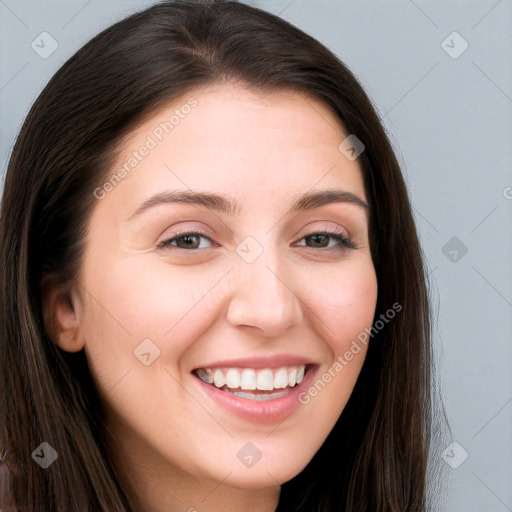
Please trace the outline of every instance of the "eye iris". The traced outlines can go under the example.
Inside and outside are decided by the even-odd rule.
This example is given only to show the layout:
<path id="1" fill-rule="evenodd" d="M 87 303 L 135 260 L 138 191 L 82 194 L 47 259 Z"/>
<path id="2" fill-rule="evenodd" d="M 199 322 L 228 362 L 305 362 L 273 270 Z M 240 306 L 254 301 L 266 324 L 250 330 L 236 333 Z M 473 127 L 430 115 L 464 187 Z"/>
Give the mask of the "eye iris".
<path id="1" fill-rule="evenodd" d="M 322 241 L 327 241 L 328 243 L 328 236 L 324 234 L 314 234 L 309 236 L 309 240 L 313 240 L 313 242 L 314 246 L 319 247 L 317 246 L 325 247 L 325 244 L 322 244 Z M 320 244 L 318 245 L 315 244 Z"/>
<path id="2" fill-rule="evenodd" d="M 176 240 L 180 240 L 185 242 L 185 244 L 184 244 L 186 248 L 197 248 L 199 240 L 200 237 L 196 235 L 183 235 Z M 191 244 L 194 247 L 190 247 Z M 194 238 L 196 243 L 194 243 Z"/>

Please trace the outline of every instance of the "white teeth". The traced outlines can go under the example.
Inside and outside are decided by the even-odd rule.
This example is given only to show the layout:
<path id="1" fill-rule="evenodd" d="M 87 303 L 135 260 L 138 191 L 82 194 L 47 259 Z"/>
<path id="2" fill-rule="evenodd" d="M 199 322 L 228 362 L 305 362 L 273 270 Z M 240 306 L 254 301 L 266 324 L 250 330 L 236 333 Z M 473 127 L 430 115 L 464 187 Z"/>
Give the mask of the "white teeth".
<path id="1" fill-rule="evenodd" d="M 287 387 L 288 383 L 288 374 L 286 368 L 280 368 L 277 372 L 274 377 L 273 383 L 273 387 L 276 389 L 281 389 Z"/>
<path id="2" fill-rule="evenodd" d="M 255 370 L 251 369 L 244 369 L 242 373 L 240 384 L 240 387 L 245 390 L 255 390 L 256 388 L 256 374 Z"/>
<path id="3" fill-rule="evenodd" d="M 274 385 L 273 380 L 273 372 L 269 369 L 265 369 L 258 372 L 257 377 L 257 384 L 256 386 L 258 390 L 265 390 L 269 391 L 273 389 Z"/>
<path id="4" fill-rule="evenodd" d="M 275 370 L 268 368 L 261 369 L 243 368 L 217 368 L 212 370 L 211 368 L 201 368 L 196 371 L 196 375 L 203 381 L 213 385 L 218 388 L 240 389 L 244 391 L 250 391 L 254 390 L 269 391 L 276 389 L 292 388 L 298 384 L 303 380 L 305 372 L 305 365 L 297 366 L 281 367 Z"/>
<path id="5" fill-rule="evenodd" d="M 223 372 L 219 369 L 217 369 L 214 374 L 214 385 L 219 388 L 223 387 L 226 383 L 225 378 Z"/>
<path id="6" fill-rule="evenodd" d="M 288 386 L 292 387 L 296 385 L 297 381 L 297 370 L 294 368 L 292 368 L 290 372 L 288 374 Z"/>
<path id="7" fill-rule="evenodd" d="M 230 369 L 227 371 L 226 378 L 226 384 L 228 388 L 230 388 L 235 389 L 240 387 L 240 373 L 238 370 L 234 369 Z"/>

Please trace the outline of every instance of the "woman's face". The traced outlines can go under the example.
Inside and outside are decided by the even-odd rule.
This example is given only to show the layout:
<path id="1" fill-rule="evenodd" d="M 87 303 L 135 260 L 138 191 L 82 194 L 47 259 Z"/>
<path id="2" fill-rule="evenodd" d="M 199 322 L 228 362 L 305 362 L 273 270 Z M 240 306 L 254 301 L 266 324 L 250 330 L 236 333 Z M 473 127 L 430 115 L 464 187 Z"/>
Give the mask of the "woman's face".
<path id="1" fill-rule="evenodd" d="M 252 489 L 284 483 L 300 472 L 318 450 L 339 417 L 353 389 L 366 353 L 366 345 L 353 340 L 372 323 L 377 297 L 377 283 L 370 252 L 362 173 L 356 158 L 338 148 L 347 135 L 325 105 L 292 92 L 275 92 L 265 95 L 233 85 L 215 85 L 187 96 L 160 111 L 132 133 L 110 174 L 113 178 L 94 192 L 98 198 L 91 216 L 80 279 L 73 295 L 76 332 L 69 350 L 84 348 L 103 401 L 106 423 L 117 439 L 115 450 L 125 467 L 144 467 L 148 474 L 204 480 Z"/>

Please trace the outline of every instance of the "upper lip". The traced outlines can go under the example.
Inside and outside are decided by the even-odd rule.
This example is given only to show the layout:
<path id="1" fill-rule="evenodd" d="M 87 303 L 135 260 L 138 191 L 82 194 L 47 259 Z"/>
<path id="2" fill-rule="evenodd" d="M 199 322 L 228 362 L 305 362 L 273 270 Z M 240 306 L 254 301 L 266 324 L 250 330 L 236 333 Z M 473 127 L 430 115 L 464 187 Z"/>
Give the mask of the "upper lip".
<path id="1" fill-rule="evenodd" d="M 203 368 L 252 368 L 256 369 L 269 368 L 277 368 L 285 366 L 289 366 L 312 365 L 317 364 L 310 358 L 294 354 L 277 354 L 279 355 L 267 356 L 260 356 L 221 360 L 216 361 L 203 364 L 194 368 L 196 370 Z"/>

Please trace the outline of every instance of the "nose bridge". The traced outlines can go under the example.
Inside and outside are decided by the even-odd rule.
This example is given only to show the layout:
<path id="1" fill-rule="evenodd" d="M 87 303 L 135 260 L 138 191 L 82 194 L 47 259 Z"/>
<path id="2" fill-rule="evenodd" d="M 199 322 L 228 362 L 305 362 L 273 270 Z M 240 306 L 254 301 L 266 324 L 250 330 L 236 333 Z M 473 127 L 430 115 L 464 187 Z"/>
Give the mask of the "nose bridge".
<path id="1" fill-rule="evenodd" d="M 236 275 L 234 287 L 228 313 L 228 319 L 234 325 L 244 325 L 258 328 L 267 336 L 276 336 L 286 329 L 300 322 L 302 318 L 302 311 L 298 297 L 294 291 L 294 284 L 289 272 L 284 271 L 284 264 L 277 248 L 272 245 L 271 240 L 267 239 L 265 244 L 259 243 L 249 237 L 236 247 L 239 257 L 234 270 Z"/>

